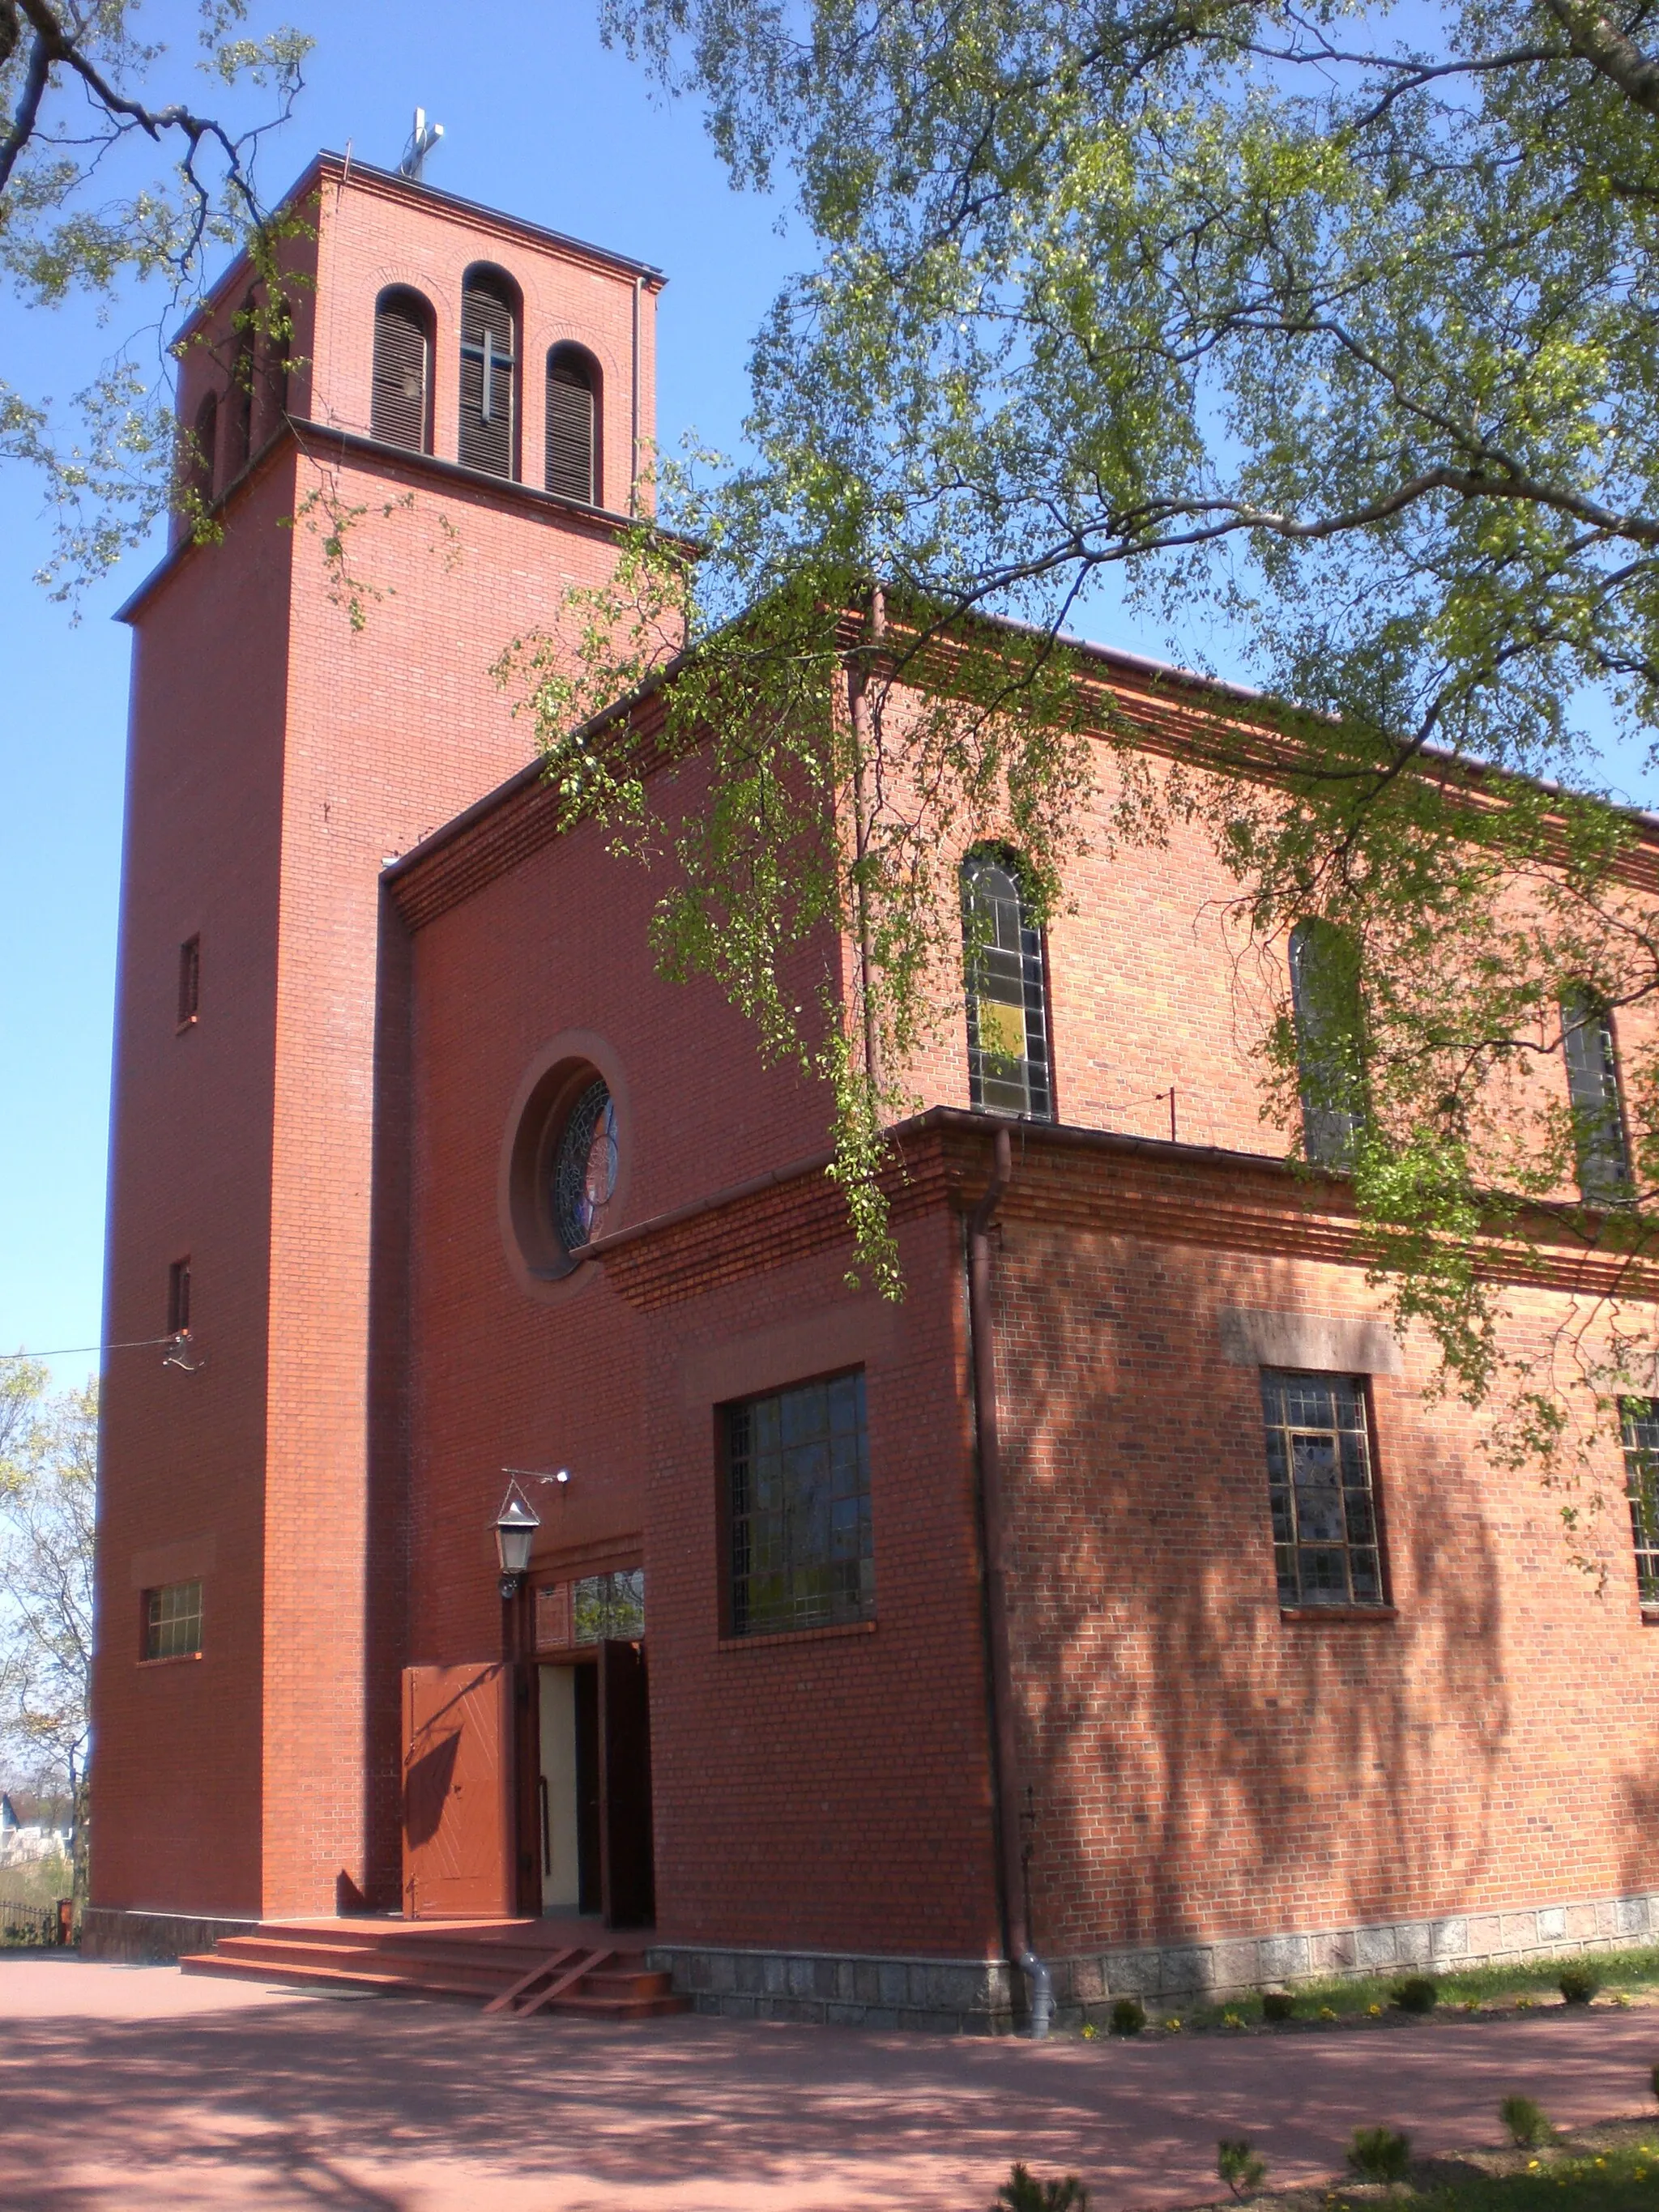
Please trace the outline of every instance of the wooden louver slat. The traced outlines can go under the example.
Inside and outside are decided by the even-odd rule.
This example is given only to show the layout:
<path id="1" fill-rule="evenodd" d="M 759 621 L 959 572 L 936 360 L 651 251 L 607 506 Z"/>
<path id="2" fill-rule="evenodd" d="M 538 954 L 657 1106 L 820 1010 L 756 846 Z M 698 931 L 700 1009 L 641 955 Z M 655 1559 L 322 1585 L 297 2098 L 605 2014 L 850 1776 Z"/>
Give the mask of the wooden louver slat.
<path id="1" fill-rule="evenodd" d="M 594 501 L 594 398 L 587 372 L 580 361 L 565 352 L 556 352 L 549 359 L 546 398 L 546 488 L 550 492 L 588 503 Z"/>
<path id="2" fill-rule="evenodd" d="M 372 398 L 373 435 L 386 443 L 417 452 L 426 449 L 427 337 L 418 307 L 414 301 L 394 298 L 382 301 L 376 308 Z"/>
<path id="3" fill-rule="evenodd" d="M 495 290 L 475 283 L 466 288 L 463 298 L 460 389 L 459 461 L 465 465 L 501 477 L 511 477 L 514 454 L 514 317 L 508 301 Z M 488 420 L 483 407 L 484 351 L 489 356 L 490 380 Z"/>

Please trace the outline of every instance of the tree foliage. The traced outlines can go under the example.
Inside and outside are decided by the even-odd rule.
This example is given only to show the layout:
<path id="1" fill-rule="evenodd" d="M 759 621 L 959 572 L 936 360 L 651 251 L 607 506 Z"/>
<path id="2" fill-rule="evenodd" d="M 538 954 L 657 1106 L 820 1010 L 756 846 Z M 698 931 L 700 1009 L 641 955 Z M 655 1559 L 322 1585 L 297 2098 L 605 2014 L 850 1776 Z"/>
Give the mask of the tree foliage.
<path id="1" fill-rule="evenodd" d="M 46 1370 L 33 1362 L 0 1364 L 0 1744 L 17 1776 L 38 1789 L 65 1794 L 74 1807 L 76 1887 L 84 1888 L 98 1413 L 96 1385 L 57 1394 L 48 1392 Z"/>
<path id="2" fill-rule="evenodd" d="M 209 98 L 198 106 L 183 67 L 163 45 L 142 35 L 133 0 L 0 0 L 0 278 L 21 304 L 52 308 L 79 297 L 137 319 L 135 300 L 149 296 L 161 345 L 149 362 L 137 337 L 123 343 L 63 410 L 0 379 L 0 454 L 40 471 L 55 524 L 54 550 L 40 577 L 65 598 L 142 541 L 189 477 L 191 456 L 176 438 L 167 345 L 203 289 L 209 262 L 230 249 L 250 249 L 259 274 L 274 281 L 277 231 L 256 183 L 257 156 L 262 137 L 289 115 L 311 41 L 289 27 L 259 37 L 244 33 L 248 0 L 198 0 L 198 73 Z M 263 334 L 285 343 L 290 322 L 280 286 L 269 280 L 258 311 Z M 143 174 L 151 149 L 173 157 L 170 173 Z M 155 95 L 154 81 L 170 75 L 173 97 Z M 241 117 L 250 94 L 264 111 L 253 120 Z"/>
<path id="3" fill-rule="evenodd" d="M 1591 727 L 1649 742 L 1659 714 L 1659 424 L 1653 224 L 1659 213 L 1659 22 L 1644 0 L 1450 0 L 1418 9 L 1170 0 L 644 0 L 605 19 L 669 88 L 698 96 L 736 183 L 763 187 L 788 170 L 814 255 L 773 306 L 753 350 L 750 459 L 664 470 L 664 519 L 703 546 L 695 568 L 650 533 L 588 632 L 577 680 L 543 678 L 536 702 L 555 770 L 574 808 L 645 822 L 643 784 L 610 788 L 592 723 L 605 681 L 706 662 L 685 715 L 669 707 L 655 742 L 668 757 L 708 728 L 732 666 L 836 665 L 855 685 L 843 711 L 819 680 L 817 756 L 799 768 L 835 805 L 836 898 L 815 901 L 860 944 L 860 990 L 899 1045 L 960 1000 L 961 973 L 912 956 L 939 882 L 890 861 L 894 842 L 1018 814 L 1045 907 L 1060 899 L 1091 795 L 1113 839 L 1206 833 L 1235 889 L 1225 916 L 1269 1117 L 1309 1134 L 1340 1113 L 1362 1243 L 1401 1322 L 1427 1324 L 1448 1385 L 1477 1405 L 1499 1389 L 1498 1449 L 1542 1457 L 1567 1492 L 1599 1465 L 1626 1392 L 1654 1387 L 1651 1252 L 1659 1155 L 1659 938 L 1638 825 L 1607 801 Z M 1228 696 L 1190 760 L 1154 771 L 1065 643 L 1109 580 L 1198 669 L 1224 635 L 1268 689 L 1258 702 Z M 692 928 L 664 907 L 673 955 L 774 1006 L 793 871 L 771 818 L 747 805 L 740 856 L 692 832 Z M 1340 1052 L 1298 1036 L 1287 951 L 1311 921 L 1350 946 L 1358 1015 Z M 1618 1188 L 1608 1186 L 1607 1109 L 1571 1097 L 1562 1064 L 1579 1009 L 1593 1005 L 1620 1026 L 1625 1085 Z M 1536 1274 L 1544 1247 L 1588 1263 L 1559 1328 L 1500 1332 L 1506 1281 Z M 932 683 L 950 741 L 854 712 L 860 684 L 891 701 L 917 677 Z M 851 1072 L 872 1130 L 895 1103 L 870 1041 Z M 879 653 L 844 611 L 876 605 L 878 578 L 893 615 Z M 1105 741 L 1091 788 L 1078 734 L 1089 720 Z"/>

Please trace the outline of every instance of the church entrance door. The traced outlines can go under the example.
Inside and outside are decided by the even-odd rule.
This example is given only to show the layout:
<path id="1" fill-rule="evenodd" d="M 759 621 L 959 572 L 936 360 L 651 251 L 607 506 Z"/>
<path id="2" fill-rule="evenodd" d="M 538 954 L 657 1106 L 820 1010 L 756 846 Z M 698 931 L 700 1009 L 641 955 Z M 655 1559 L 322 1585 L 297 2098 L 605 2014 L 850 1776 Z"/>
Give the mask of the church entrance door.
<path id="1" fill-rule="evenodd" d="M 654 1913 L 648 1687 L 644 1641 L 604 1640 L 569 1664 L 541 1664 L 537 1670 L 540 1909 L 544 1914 L 600 1913 L 607 1925 L 619 1929 L 651 1926 Z"/>
<path id="2" fill-rule="evenodd" d="M 515 1906 L 510 1893 L 512 1669 L 502 1663 L 405 1668 L 403 1678 L 403 1867 L 404 1912 L 409 1918 L 507 1917 Z"/>
<path id="3" fill-rule="evenodd" d="M 654 1877 L 652 1823 L 649 1701 L 645 1643 L 606 1640 L 599 1644 L 598 1707 L 599 1748 L 599 1816 L 604 1913 L 608 1925 L 617 1928 L 646 1927 L 654 1924 Z"/>

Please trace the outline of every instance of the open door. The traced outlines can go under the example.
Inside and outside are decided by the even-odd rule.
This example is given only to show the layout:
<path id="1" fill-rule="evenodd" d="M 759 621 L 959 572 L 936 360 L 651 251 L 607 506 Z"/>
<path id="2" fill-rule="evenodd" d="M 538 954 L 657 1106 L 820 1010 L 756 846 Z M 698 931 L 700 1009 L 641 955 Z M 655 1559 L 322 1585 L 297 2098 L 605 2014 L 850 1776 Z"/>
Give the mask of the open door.
<path id="1" fill-rule="evenodd" d="M 510 1917 L 515 1907 L 515 1842 L 510 1782 L 513 1717 L 511 1668 L 498 1662 L 462 1666 L 416 1666 L 403 1671 L 404 1790 L 403 1865 L 404 1914 L 414 1918 Z"/>
<path id="2" fill-rule="evenodd" d="M 649 1705 L 644 1644 L 608 1640 L 599 1644 L 599 1715 L 601 1849 L 605 1918 L 611 1928 L 647 1927 L 654 1924 L 654 1887 L 650 1766 Z"/>

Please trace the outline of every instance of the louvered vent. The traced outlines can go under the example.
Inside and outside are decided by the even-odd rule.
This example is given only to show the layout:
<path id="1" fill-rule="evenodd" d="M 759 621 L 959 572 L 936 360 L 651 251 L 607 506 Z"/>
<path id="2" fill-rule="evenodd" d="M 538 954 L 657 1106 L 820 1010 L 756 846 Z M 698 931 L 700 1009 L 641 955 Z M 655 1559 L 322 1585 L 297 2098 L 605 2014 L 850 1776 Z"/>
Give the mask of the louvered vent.
<path id="1" fill-rule="evenodd" d="M 229 391 L 225 474 L 227 482 L 233 482 L 248 465 L 252 448 L 253 397 L 253 332 L 250 322 L 239 333 L 232 368 Z M 243 316 L 251 318 L 255 310 L 251 298 L 243 307 Z"/>
<path id="2" fill-rule="evenodd" d="M 467 281 L 463 297 L 460 388 L 459 457 L 461 465 L 501 477 L 511 477 L 514 459 L 514 319 L 513 309 L 497 281 L 483 276 Z"/>
<path id="3" fill-rule="evenodd" d="M 549 356 L 546 397 L 546 488 L 550 492 L 591 504 L 594 500 L 594 394 L 592 371 L 574 348 L 560 347 Z"/>
<path id="4" fill-rule="evenodd" d="M 216 393 L 209 392 L 199 404 L 193 428 L 193 447 L 188 457 L 188 474 L 192 491 L 204 505 L 211 502 L 215 491 L 218 404 Z"/>
<path id="5" fill-rule="evenodd" d="M 384 442 L 414 451 L 427 450 L 428 343 L 425 317 L 421 302 L 410 294 L 392 294 L 382 297 L 376 306 L 372 404 L 372 427 L 374 436 Z"/>

